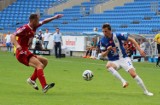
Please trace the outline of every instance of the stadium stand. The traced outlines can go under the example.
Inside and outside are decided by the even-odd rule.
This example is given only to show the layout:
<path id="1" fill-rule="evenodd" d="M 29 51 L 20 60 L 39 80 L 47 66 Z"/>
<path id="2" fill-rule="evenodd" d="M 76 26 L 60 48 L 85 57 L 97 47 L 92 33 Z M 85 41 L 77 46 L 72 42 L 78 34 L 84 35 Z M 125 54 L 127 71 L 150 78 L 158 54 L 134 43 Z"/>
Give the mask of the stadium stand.
<path id="1" fill-rule="evenodd" d="M 92 14 L 94 13 L 94 6 L 101 3 L 108 1 L 109 0 L 92 0 L 89 2 L 84 2 L 80 5 L 73 6 L 72 8 L 66 9 L 65 8 L 62 12 L 58 12 L 54 14 L 64 14 L 64 17 L 58 20 L 52 22 L 41 27 L 43 28 L 47 28 L 48 26 L 50 30 L 53 30 L 54 27 L 61 27 L 59 28 L 63 30 L 63 32 L 81 32 L 86 31 L 82 29 L 85 29 L 79 25 L 80 27 L 77 28 L 76 26 L 75 28 L 75 24 L 77 26 L 78 22 L 77 24 L 75 23 L 85 18 L 82 17 L 87 17 Z M 48 17 L 52 16 L 50 15 L 47 16 L 47 14 L 44 18 L 43 16 L 42 19 Z M 90 31 L 90 27 L 87 27 L 89 28 L 85 28 L 89 31 Z M 84 25 L 88 23 L 84 23 L 82 21 L 82 24 L 84 24 Z"/>
<path id="2" fill-rule="evenodd" d="M 101 25 L 104 23 L 109 23 L 112 25 L 114 33 L 115 32 L 122 32 L 126 31 L 131 33 L 142 34 L 155 34 L 159 31 L 158 27 L 160 26 L 159 21 L 160 18 L 159 17 L 156 13 L 155 11 L 151 11 L 151 7 L 153 0 L 136 0 L 132 3 L 127 3 L 123 6 L 113 8 L 115 9 L 113 10 L 107 10 L 100 14 L 92 14 L 92 13 L 87 16 L 82 16 L 82 14 L 78 12 L 77 12 L 80 8 L 79 6 L 75 6 L 71 8 L 73 9 L 66 9 L 62 12 L 58 12 L 65 14 L 66 17 L 61 20 L 58 20 L 57 23 L 52 24 L 55 26 L 60 22 L 60 23 L 64 22 L 64 24 L 60 24 L 59 26 L 63 31 L 70 32 L 77 32 L 92 31 L 93 27 L 98 27 L 98 29 L 101 29 Z M 89 7 L 92 1 L 91 0 L 90 4 L 83 3 L 81 6 L 84 6 Z M 158 6 L 160 2 L 158 0 Z"/>
<path id="3" fill-rule="evenodd" d="M 56 20 L 50 23 L 43 26 L 42 25 L 42 29 L 43 29 L 47 28 L 54 32 L 54 28 L 58 27 L 65 32 L 76 32 L 93 31 L 93 28 L 96 27 L 101 31 L 101 25 L 104 23 L 109 23 L 112 25 L 114 33 L 115 32 L 122 32 L 126 31 L 131 33 L 140 34 L 154 34 L 158 33 L 160 24 L 159 25 L 160 17 L 156 11 L 152 11 L 151 6 L 153 2 L 157 2 L 158 6 L 160 2 L 160 0 L 136 0 L 132 3 L 127 3 L 126 2 L 124 6 L 118 6 L 116 7 L 112 10 L 107 10 L 102 13 L 98 14 L 94 14 L 94 7 L 99 4 L 104 4 L 102 3 L 106 2 L 110 0 L 90 0 L 90 2 L 84 2 L 80 5 L 76 5 L 71 8 L 64 9 L 62 12 L 58 12 L 54 13 L 56 14 L 60 13 L 65 15 L 64 17 L 58 20 Z M 0 11 L 0 31 L 6 31 L 10 30 L 11 32 L 15 30 L 15 29 L 28 21 L 28 17 L 30 13 L 35 12 L 39 10 L 39 11 L 42 15 L 41 19 L 52 16 L 53 15 L 48 15 L 44 14 L 45 10 L 46 10 L 50 7 L 52 7 L 59 4 L 68 1 L 66 0 L 36 0 L 32 1 L 28 0 L 18 0 L 6 8 L 2 11 Z"/>
<path id="4" fill-rule="evenodd" d="M 15 29 L 28 21 L 28 16 L 32 13 L 38 12 L 43 13 L 44 13 L 47 8 L 48 10 L 48 8 L 53 6 L 58 5 L 67 1 L 68 0 L 17 0 L 17 1 L 13 3 L 6 8 L 1 11 L 0 12 L 0 30 L 6 30 L 15 31 Z"/>

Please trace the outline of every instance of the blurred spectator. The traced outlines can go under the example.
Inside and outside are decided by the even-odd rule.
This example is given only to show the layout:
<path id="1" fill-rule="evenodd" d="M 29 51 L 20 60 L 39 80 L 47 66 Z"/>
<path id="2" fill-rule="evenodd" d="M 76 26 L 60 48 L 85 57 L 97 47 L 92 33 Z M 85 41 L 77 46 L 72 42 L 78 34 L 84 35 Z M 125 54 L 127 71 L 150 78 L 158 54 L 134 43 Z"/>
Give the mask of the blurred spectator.
<path id="1" fill-rule="evenodd" d="M 49 38 L 51 34 L 51 32 L 50 34 L 48 29 L 45 30 L 47 31 L 43 34 L 42 38 L 43 36 L 43 41 L 44 47 L 46 50 L 49 42 Z"/>
<path id="2" fill-rule="evenodd" d="M 87 47 L 85 55 L 84 54 L 83 58 L 90 58 L 95 59 L 97 56 L 97 39 L 96 38 L 92 38 L 92 40 L 89 46 Z"/>
<path id="3" fill-rule="evenodd" d="M 155 41 L 157 45 L 158 55 L 158 59 L 156 65 L 158 67 L 160 67 L 159 63 L 160 61 L 160 34 L 158 34 L 154 37 L 154 41 Z"/>
<path id="4" fill-rule="evenodd" d="M 54 40 L 53 38 L 54 42 L 55 54 L 56 58 L 61 58 L 61 48 L 62 38 L 62 34 L 60 33 L 60 29 L 58 28 L 56 28 L 56 32 L 54 34 Z"/>
<path id="5" fill-rule="evenodd" d="M 89 14 L 93 14 L 94 12 L 94 11 L 93 7 L 90 7 L 89 10 Z"/>
<path id="6" fill-rule="evenodd" d="M 128 43 L 129 43 L 127 40 L 126 43 L 125 41 L 123 45 L 125 49 L 128 56 L 131 57 L 133 54 L 132 48 L 130 48 Z"/>
<path id="7" fill-rule="evenodd" d="M 11 37 L 10 39 L 11 35 L 9 31 L 5 38 L 6 45 L 8 53 L 9 52 L 11 52 L 12 48 Z"/>
<path id="8" fill-rule="evenodd" d="M 86 8 L 83 6 L 81 6 L 81 10 L 80 11 L 82 15 L 82 16 L 86 16 Z"/>
<path id="9" fill-rule="evenodd" d="M 132 51 L 132 56 L 133 54 L 136 55 L 136 49 L 134 45 L 130 42 L 128 42 L 128 49 Z"/>
<path id="10" fill-rule="evenodd" d="M 140 44 L 140 48 L 144 51 L 145 51 L 146 47 L 145 41 L 143 40 L 141 40 Z"/>
<path id="11" fill-rule="evenodd" d="M 98 32 L 98 28 L 96 27 L 94 27 L 93 30 L 93 32 Z"/>
<path id="12" fill-rule="evenodd" d="M 13 43 L 13 51 L 15 57 L 16 51 L 16 47 Z M 16 36 L 16 40 L 18 40 L 18 36 Z M 19 28 L 16 28 L 16 32 L 18 29 Z"/>
<path id="13" fill-rule="evenodd" d="M 92 49 L 89 47 L 86 49 L 85 56 L 82 57 L 84 58 L 90 58 L 92 53 Z"/>
<path id="14" fill-rule="evenodd" d="M 42 40 L 43 34 L 41 28 L 38 33 L 36 38 L 40 40 L 39 41 L 41 42 L 41 45 L 43 41 Z"/>
<path id="15" fill-rule="evenodd" d="M 96 50 L 97 46 L 97 39 L 96 38 L 92 38 L 91 47 L 92 53 L 90 58 L 95 59 L 97 56 L 97 48 Z"/>
<path id="16" fill-rule="evenodd" d="M 36 37 L 35 35 L 32 41 L 31 49 L 35 49 L 36 43 L 38 38 L 37 34 Z"/>
<path id="17" fill-rule="evenodd" d="M 33 46 L 35 43 L 35 45 L 34 49 L 37 50 L 43 50 L 43 49 L 42 45 L 41 40 L 40 41 L 38 37 L 34 37 L 33 42 Z"/>

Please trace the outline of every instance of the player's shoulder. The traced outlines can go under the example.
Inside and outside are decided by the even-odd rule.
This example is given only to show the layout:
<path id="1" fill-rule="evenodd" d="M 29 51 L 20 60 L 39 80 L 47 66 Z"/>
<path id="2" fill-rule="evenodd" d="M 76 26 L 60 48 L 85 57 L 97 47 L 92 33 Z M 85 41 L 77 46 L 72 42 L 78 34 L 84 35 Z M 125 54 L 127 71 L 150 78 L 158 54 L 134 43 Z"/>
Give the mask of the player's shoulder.
<path id="1" fill-rule="evenodd" d="M 128 37 L 129 35 L 129 33 L 125 32 L 121 32 L 123 33 L 115 33 L 117 37 Z"/>
<path id="2" fill-rule="evenodd" d="M 28 31 L 28 27 L 26 23 L 25 25 L 21 26 L 22 27 L 17 28 L 16 32 L 13 34 L 16 34 L 14 35 L 19 34 L 26 31 L 27 29 Z"/>
<path id="3" fill-rule="evenodd" d="M 106 40 L 106 37 L 103 36 L 100 41 L 102 41 Z"/>
<path id="4" fill-rule="evenodd" d="M 127 33 L 118 32 L 116 33 L 112 33 L 115 34 L 117 36 L 122 36 Z"/>
<path id="5" fill-rule="evenodd" d="M 129 35 L 129 33 L 128 32 L 117 32 L 117 33 L 115 33 L 116 35 L 126 35 L 126 34 Z M 114 34 L 114 33 L 113 34 Z"/>
<path id="6" fill-rule="evenodd" d="M 17 29 L 17 31 L 20 30 L 25 30 L 29 28 L 27 24 L 26 24 L 22 26 Z"/>
<path id="7" fill-rule="evenodd" d="M 108 43 L 109 41 L 109 39 L 107 37 L 103 36 L 100 41 L 102 42 L 100 43 Z"/>

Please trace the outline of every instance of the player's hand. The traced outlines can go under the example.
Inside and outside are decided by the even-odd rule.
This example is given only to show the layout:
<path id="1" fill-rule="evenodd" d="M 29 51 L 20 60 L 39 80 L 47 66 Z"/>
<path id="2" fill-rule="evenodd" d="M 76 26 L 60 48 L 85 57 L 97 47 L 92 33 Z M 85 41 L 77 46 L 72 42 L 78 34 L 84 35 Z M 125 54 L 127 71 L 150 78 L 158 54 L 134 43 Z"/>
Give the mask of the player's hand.
<path id="1" fill-rule="evenodd" d="M 145 57 L 146 55 L 146 53 L 142 50 L 139 51 L 141 56 Z"/>
<path id="2" fill-rule="evenodd" d="M 21 50 L 23 48 L 19 45 L 16 46 L 17 50 Z"/>
<path id="3" fill-rule="evenodd" d="M 58 14 L 54 16 L 55 19 L 59 19 L 59 18 L 63 17 L 63 14 Z"/>
<path id="4" fill-rule="evenodd" d="M 107 49 L 109 52 L 112 48 L 112 46 L 109 46 Z"/>

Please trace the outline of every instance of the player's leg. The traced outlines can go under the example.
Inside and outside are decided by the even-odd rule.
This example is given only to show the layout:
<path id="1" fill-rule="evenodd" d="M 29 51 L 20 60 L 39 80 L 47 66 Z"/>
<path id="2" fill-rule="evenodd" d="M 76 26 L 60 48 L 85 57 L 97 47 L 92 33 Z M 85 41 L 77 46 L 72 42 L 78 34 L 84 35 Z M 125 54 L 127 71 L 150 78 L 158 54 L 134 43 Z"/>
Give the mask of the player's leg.
<path id="1" fill-rule="evenodd" d="M 137 83 L 142 89 L 144 91 L 144 95 L 145 94 L 149 96 L 152 96 L 154 94 L 147 91 L 149 90 L 147 90 L 145 85 L 144 84 L 143 80 L 136 74 L 135 69 L 133 66 L 132 62 L 131 62 L 130 58 L 123 58 L 123 60 L 121 60 L 121 64 L 120 64 L 124 70 L 125 70 L 133 77 L 131 78 L 135 78 L 134 79 Z"/>
<path id="2" fill-rule="evenodd" d="M 37 69 L 36 67 L 31 77 L 27 79 L 27 81 L 31 86 L 37 90 L 38 90 L 38 87 L 36 83 L 35 82 L 38 76 L 37 75 Z M 37 56 L 37 59 L 44 65 L 44 69 L 48 63 L 48 60 L 45 58 L 41 56 Z"/>
<path id="3" fill-rule="evenodd" d="M 37 58 L 33 56 L 33 57 L 30 58 L 29 62 L 29 66 L 31 66 L 37 69 L 37 76 L 42 86 L 42 88 L 44 88 L 46 84 L 46 82 L 43 71 L 44 66 Z"/>
<path id="4" fill-rule="evenodd" d="M 153 96 L 153 93 L 149 92 L 144 84 L 143 80 L 138 76 L 133 68 L 131 69 L 129 69 L 128 73 L 129 71 L 129 73 L 134 79 L 137 83 L 142 89 L 143 90 L 145 95 L 152 96 Z"/>
<path id="5" fill-rule="evenodd" d="M 48 62 L 47 58 L 41 56 L 37 56 L 37 58 L 44 66 L 43 70 L 46 66 L 47 66 Z"/>
<path id="6" fill-rule="evenodd" d="M 108 61 L 108 62 L 106 66 L 106 67 L 110 73 L 122 82 L 123 89 L 124 88 L 128 86 L 128 84 L 124 78 L 117 72 L 117 70 L 119 67 L 119 65 L 115 63 Z"/>
<path id="7" fill-rule="evenodd" d="M 159 63 L 160 61 L 160 54 L 158 54 L 158 59 L 156 65 L 158 67 L 160 67 Z"/>
<path id="8" fill-rule="evenodd" d="M 44 66 L 43 70 L 47 65 L 48 63 L 48 60 L 45 58 L 41 56 L 36 56 L 36 57 Z M 37 69 L 36 67 L 31 77 L 29 78 L 33 81 L 36 81 L 37 77 Z"/>
<path id="9" fill-rule="evenodd" d="M 160 61 L 160 45 L 158 43 L 157 45 L 158 55 L 158 59 L 156 65 L 156 66 L 160 67 L 159 63 Z"/>
<path id="10" fill-rule="evenodd" d="M 44 67 L 43 63 L 40 62 L 39 59 L 33 56 L 34 57 L 31 57 L 29 61 L 29 65 L 37 69 L 37 76 L 40 82 L 44 93 L 46 93 L 48 90 L 49 89 L 51 88 L 56 84 L 52 83 L 48 85 L 46 82 L 46 81 L 43 70 L 45 66 Z"/>

